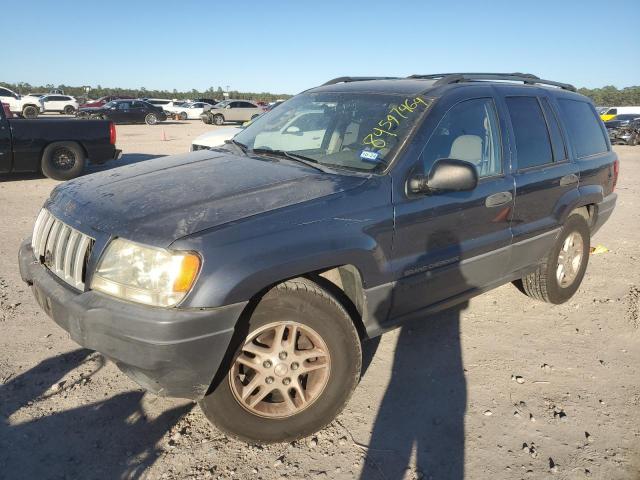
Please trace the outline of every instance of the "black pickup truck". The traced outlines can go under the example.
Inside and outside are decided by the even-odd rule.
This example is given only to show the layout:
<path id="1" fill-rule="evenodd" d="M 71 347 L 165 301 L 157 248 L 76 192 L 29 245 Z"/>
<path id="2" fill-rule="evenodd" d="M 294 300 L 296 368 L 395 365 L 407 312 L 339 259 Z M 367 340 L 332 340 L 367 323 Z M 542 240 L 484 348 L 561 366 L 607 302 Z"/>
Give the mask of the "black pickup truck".
<path id="1" fill-rule="evenodd" d="M 324 426 L 341 411 L 359 381 L 362 364 L 361 342 L 413 319 L 429 322 L 429 315 L 511 281 L 532 299 L 558 305 L 575 295 L 587 269 L 591 238 L 610 216 L 615 206 L 618 160 L 592 102 L 569 85 L 522 74 L 443 74 L 393 78 L 339 78 L 300 94 L 258 118 L 225 146 L 145 162 L 91 175 L 56 186 L 37 218 L 32 236 L 20 248 L 20 269 L 41 307 L 80 344 L 105 354 L 138 383 L 159 394 L 198 400 L 206 416 L 222 430 L 245 440 L 267 442 L 296 439 Z"/>
<path id="2" fill-rule="evenodd" d="M 87 162 L 100 164 L 119 157 L 120 151 L 115 148 L 116 132 L 113 122 L 105 121 L 83 122 L 76 119 L 30 119 L 6 118 L 4 111 L 0 108 L 0 173 L 27 172 L 41 172 L 48 177 L 57 180 L 68 180 L 81 175 Z"/>

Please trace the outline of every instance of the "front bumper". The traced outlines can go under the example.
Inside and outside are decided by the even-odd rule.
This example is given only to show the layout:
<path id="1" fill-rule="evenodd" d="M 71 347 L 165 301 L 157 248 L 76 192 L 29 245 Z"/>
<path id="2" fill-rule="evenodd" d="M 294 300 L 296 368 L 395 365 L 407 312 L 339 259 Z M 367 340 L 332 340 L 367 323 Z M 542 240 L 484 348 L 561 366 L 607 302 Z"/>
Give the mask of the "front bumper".
<path id="1" fill-rule="evenodd" d="M 122 371 L 143 387 L 159 395 L 185 398 L 197 400 L 205 395 L 229 348 L 236 323 L 247 302 L 209 309 L 169 309 L 145 306 L 119 300 L 94 291 L 79 292 L 66 285 L 35 259 L 28 239 L 20 246 L 19 261 L 22 279 L 30 285 L 41 308 L 80 345 L 98 351 L 114 361 Z"/>

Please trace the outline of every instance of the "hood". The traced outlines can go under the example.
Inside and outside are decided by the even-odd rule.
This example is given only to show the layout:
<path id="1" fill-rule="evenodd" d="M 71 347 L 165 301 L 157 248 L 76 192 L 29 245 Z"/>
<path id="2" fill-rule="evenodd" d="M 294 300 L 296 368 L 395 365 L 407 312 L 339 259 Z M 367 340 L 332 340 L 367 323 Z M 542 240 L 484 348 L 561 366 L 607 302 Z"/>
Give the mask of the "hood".
<path id="1" fill-rule="evenodd" d="M 166 247 L 179 238 L 207 229 L 263 213 L 347 190 L 363 183 L 366 177 L 329 174 L 285 160 L 265 160 L 234 154 L 224 149 L 206 150 L 180 155 L 158 158 L 82 177 L 59 185 L 52 193 L 47 205 L 54 215 L 82 231 L 89 233 L 93 230 L 147 244 Z"/>

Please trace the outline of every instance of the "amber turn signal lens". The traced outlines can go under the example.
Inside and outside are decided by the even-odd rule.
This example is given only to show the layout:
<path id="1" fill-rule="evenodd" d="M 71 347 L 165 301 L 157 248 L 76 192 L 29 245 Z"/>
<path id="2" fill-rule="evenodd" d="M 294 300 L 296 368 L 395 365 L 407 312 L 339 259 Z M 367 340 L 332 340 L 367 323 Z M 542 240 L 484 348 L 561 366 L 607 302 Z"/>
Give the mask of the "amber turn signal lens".
<path id="1" fill-rule="evenodd" d="M 194 254 L 187 254 L 183 257 L 179 273 L 174 282 L 174 292 L 187 292 L 193 284 L 199 271 L 200 265 L 200 258 Z"/>

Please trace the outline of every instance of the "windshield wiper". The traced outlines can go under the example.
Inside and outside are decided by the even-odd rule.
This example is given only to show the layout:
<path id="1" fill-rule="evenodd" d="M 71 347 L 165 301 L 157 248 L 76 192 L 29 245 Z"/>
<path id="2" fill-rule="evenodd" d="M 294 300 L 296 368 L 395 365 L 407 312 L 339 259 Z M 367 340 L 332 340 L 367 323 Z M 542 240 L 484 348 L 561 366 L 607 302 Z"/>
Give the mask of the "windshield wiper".
<path id="1" fill-rule="evenodd" d="M 255 148 L 251 150 L 251 153 L 270 155 L 276 156 L 283 157 L 293 160 L 315 169 L 324 173 L 329 173 L 326 168 L 321 167 L 318 161 L 309 157 L 297 154 L 282 150 L 274 150 L 266 148 Z"/>
<path id="2" fill-rule="evenodd" d="M 226 144 L 231 144 L 237 146 L 246 156 L 247 154 L 248 147 L 244 144 L 233 139 L 228 139 L 223 142 Z"/>

